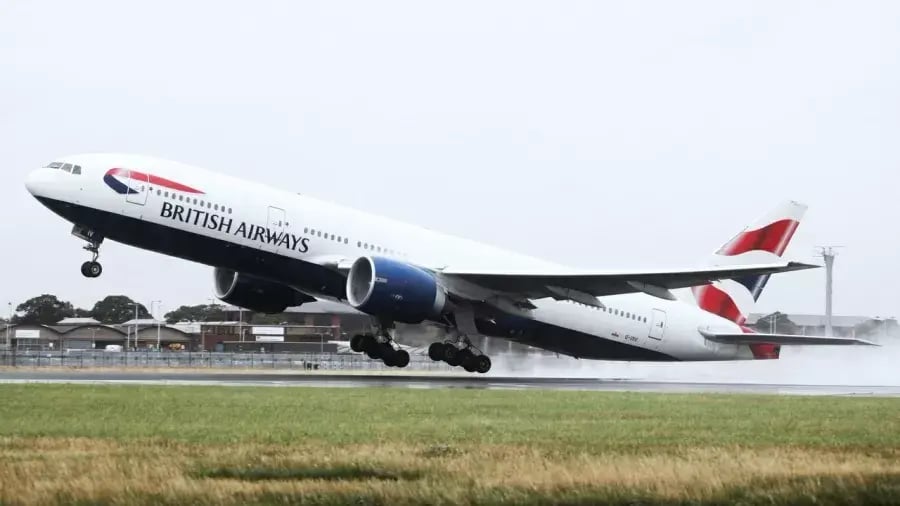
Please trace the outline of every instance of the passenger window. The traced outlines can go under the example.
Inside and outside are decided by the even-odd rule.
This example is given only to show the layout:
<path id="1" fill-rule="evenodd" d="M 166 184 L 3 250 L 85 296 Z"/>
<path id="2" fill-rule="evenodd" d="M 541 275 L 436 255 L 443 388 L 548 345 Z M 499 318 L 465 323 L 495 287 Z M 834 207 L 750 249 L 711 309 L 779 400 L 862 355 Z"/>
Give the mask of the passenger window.
<path id="1" fill-rule="evenodd" d="M 164 192 L 164 197 L 167 198 L 169 197 L 169 192 L 167 191 Z"/>
<path id="2" fill-rule="evenodd" d="M 157 189 L 157 192 L 156 192 L 158 196 L 160 196 L 162 192 L 160 191 L 162 190 Z"/>
<path id="3" fill-rule="evenodd" d="M 345 244 L 349 244 L 349 240 L 346 238 L 344 238 L 344 242 Z"/>
<path id="4" fill-rule="evenodd" d="M 74 165 L 72 173 L 75 174 L 80 175 L 81 173 L 81 166 L 78 165 Z"/>
<path id="5" fill-rule="evenodd" d="M 304 231 L 303 232 L 304 234 L 308 234 L 308 227 L 304 227 Z"/>
<path id="6" fill-rule="evenodd" d="M 362 245 L 361 241 L 358 241 L 357 243 L 357 247 L 362 247 Z"/>
<path id="7" fill-rule="evenodd" d="M 218 211 L 219 209 L 219 208 L 218 204 L 215 204 L 214 206 L 214 210 Z"/>
<path id="8" fill-rule="evenodd" d="M 227 212 L 229 213 L 227 214 L 232 214 L 232 208 L 228 208 Z"/>
<path id="9" fill-rule="evenodd" d="M 310 230 L 310 235 L 311 235 L 315 236 L 316 234 L 315 230 L 313 229 Z"/>

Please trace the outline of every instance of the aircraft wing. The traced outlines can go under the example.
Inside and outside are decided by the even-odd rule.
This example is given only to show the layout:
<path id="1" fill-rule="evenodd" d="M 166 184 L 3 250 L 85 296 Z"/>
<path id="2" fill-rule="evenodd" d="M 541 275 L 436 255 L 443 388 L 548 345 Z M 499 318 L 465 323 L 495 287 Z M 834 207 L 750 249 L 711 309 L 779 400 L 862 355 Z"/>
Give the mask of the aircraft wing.
<path id="1" fill-rule="evenodd" d="M 786 334 L 748 333 L 718 333 L 700 328 L 700 333 L 709 340 L 725 344 L 749 345 L 754 344 L 801 345 L 864 345 L 879 346 L 878 344 L 864 339 L 820 336 L 810 336 Z"/>
<path id="2" fill-rule="evenodd" d="M 550 297 L 575 300 L 586 303 L 594 297 L 640 292 L 671 300 L 675 297 L 669 290 L 710 284 L 715 281 L 816 268 L 820 266 L 795 262 L 780 262 L 776 263 L 710 267 L 698 269 L 594 272 L 571 271 L 565 272 L 499 272 L 458 270 L 450 268 L 437 270 L 444 278 L 458 278 L 494 291 L 520 295 L 530 299 Z"/>

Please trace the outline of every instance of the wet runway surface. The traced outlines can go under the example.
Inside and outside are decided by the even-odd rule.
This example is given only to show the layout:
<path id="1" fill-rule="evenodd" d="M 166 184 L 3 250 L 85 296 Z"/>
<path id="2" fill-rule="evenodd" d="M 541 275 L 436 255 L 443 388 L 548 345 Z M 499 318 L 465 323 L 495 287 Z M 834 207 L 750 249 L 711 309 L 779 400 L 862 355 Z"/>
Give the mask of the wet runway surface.
<path id="1" fill-rule="evenodd" d="M 690 393 L 737 393 L 760 394 L 883 396 L 900 396 L 900 386 L 787 385 L 783 384 L 655 382 L 625 379 L 514 377 L 472 375 L 458 376 L 362 374 L 268 373 L 178 372 L 64 371 L 0 370 L 0 384 L 6 383 L 169 384 L 183 385 L 339 387 L 446 388 L 491 389 L 532 389 Z"/>

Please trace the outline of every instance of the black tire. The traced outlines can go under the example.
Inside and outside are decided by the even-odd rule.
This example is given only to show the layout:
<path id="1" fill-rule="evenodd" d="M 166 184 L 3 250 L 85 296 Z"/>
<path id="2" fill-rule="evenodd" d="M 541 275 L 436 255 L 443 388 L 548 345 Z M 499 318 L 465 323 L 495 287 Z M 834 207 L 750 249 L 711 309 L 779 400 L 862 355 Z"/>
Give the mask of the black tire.
<path id="1" fill-rule="evenodd" d="M 350 347 L 352 351 L 357 352 L 363 352 L 365 349 L 365 339 L 363 335 L 356 334 L 352 337 L 350 341 Z"/>
<path id="2" fill-rule="evenodd" d="M 489 357 L 485 355 L 482 355 L 474 358 L 475 365 L 475 370 L 479 373 L 483 374 L 488 372 L 491 368 L 491 361 Z"/>
<path id="3" fill-rule="evenodd" d="M 393 358 L 394 366 L 396 367 L 403 368 L 407 366 L 410 361 L 410 357 L 408 352 L 402 349 L 396 351 Z"/>
<path id="4" fill-rule="evenodd" d="M 366 346 L 365 351 L 366 355 L 371 359 L 378 359 L 382 358 L 381 350 L 382 352 L 381 346 L 376 345 L 372 346 Z"/>
<path id="5" fill-rule="evenodd" d="M 88 262 L 88 269 L 89 277 L 94 278 L 99 277 L 102 272 L 102 265 L 98 262 Z"/>
<path id="6" fill-rule="evenodd" d="M 83 276 L 86 277 L 91 277 L 90 274 L 90 270 L 89 270 L 91 262 L 87 261 L 82 264 L 80 269 Z"/>
<path id="7" fill-rule="evenodd" d="M 472 373 L 476 372 L 476 359 L 473 355 L 473 357 L 468 357 L 462 362 L 462 366 L 465 371 Z"/>
<path id="8" fill-rule="evenodd" d="M 451 344 L 444 344 L 444 356 L 443 358 L 446 363 L 454 367 L 460 365 L 459 355 L 459 351 L 456 347 Z"/>
<path id="9" fill-rule="evenodd" d="M 385 365 L 389 367 L 393 367 L 396 366 L 396 360 L 397 358 L 396 353 L 386 353 L 385 355 L 384 353 L 382 360 Z"/>
<path id="10" fill-rule="evenodd" d="M 430 359 L 437 362 L 443 360 L 444 356 L 444 343 L 437 342 L 430 344 L 428 351 L 428 355 Z"/>

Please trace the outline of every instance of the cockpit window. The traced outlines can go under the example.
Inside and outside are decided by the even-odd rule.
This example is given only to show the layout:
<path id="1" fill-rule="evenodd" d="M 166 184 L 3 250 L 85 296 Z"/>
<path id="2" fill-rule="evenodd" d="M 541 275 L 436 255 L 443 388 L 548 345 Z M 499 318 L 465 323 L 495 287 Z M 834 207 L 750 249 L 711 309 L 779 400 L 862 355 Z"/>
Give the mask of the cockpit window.
<path id="1" fill-rule="evenodd" d="M 82 167 L 79 165 L 75 165 L 70 163 L 58 162 L 53 162 L 44 166 L 44 168 L 58 169 L 63 170 L 72 174 L 78 175 L 82 174 Z"/>

